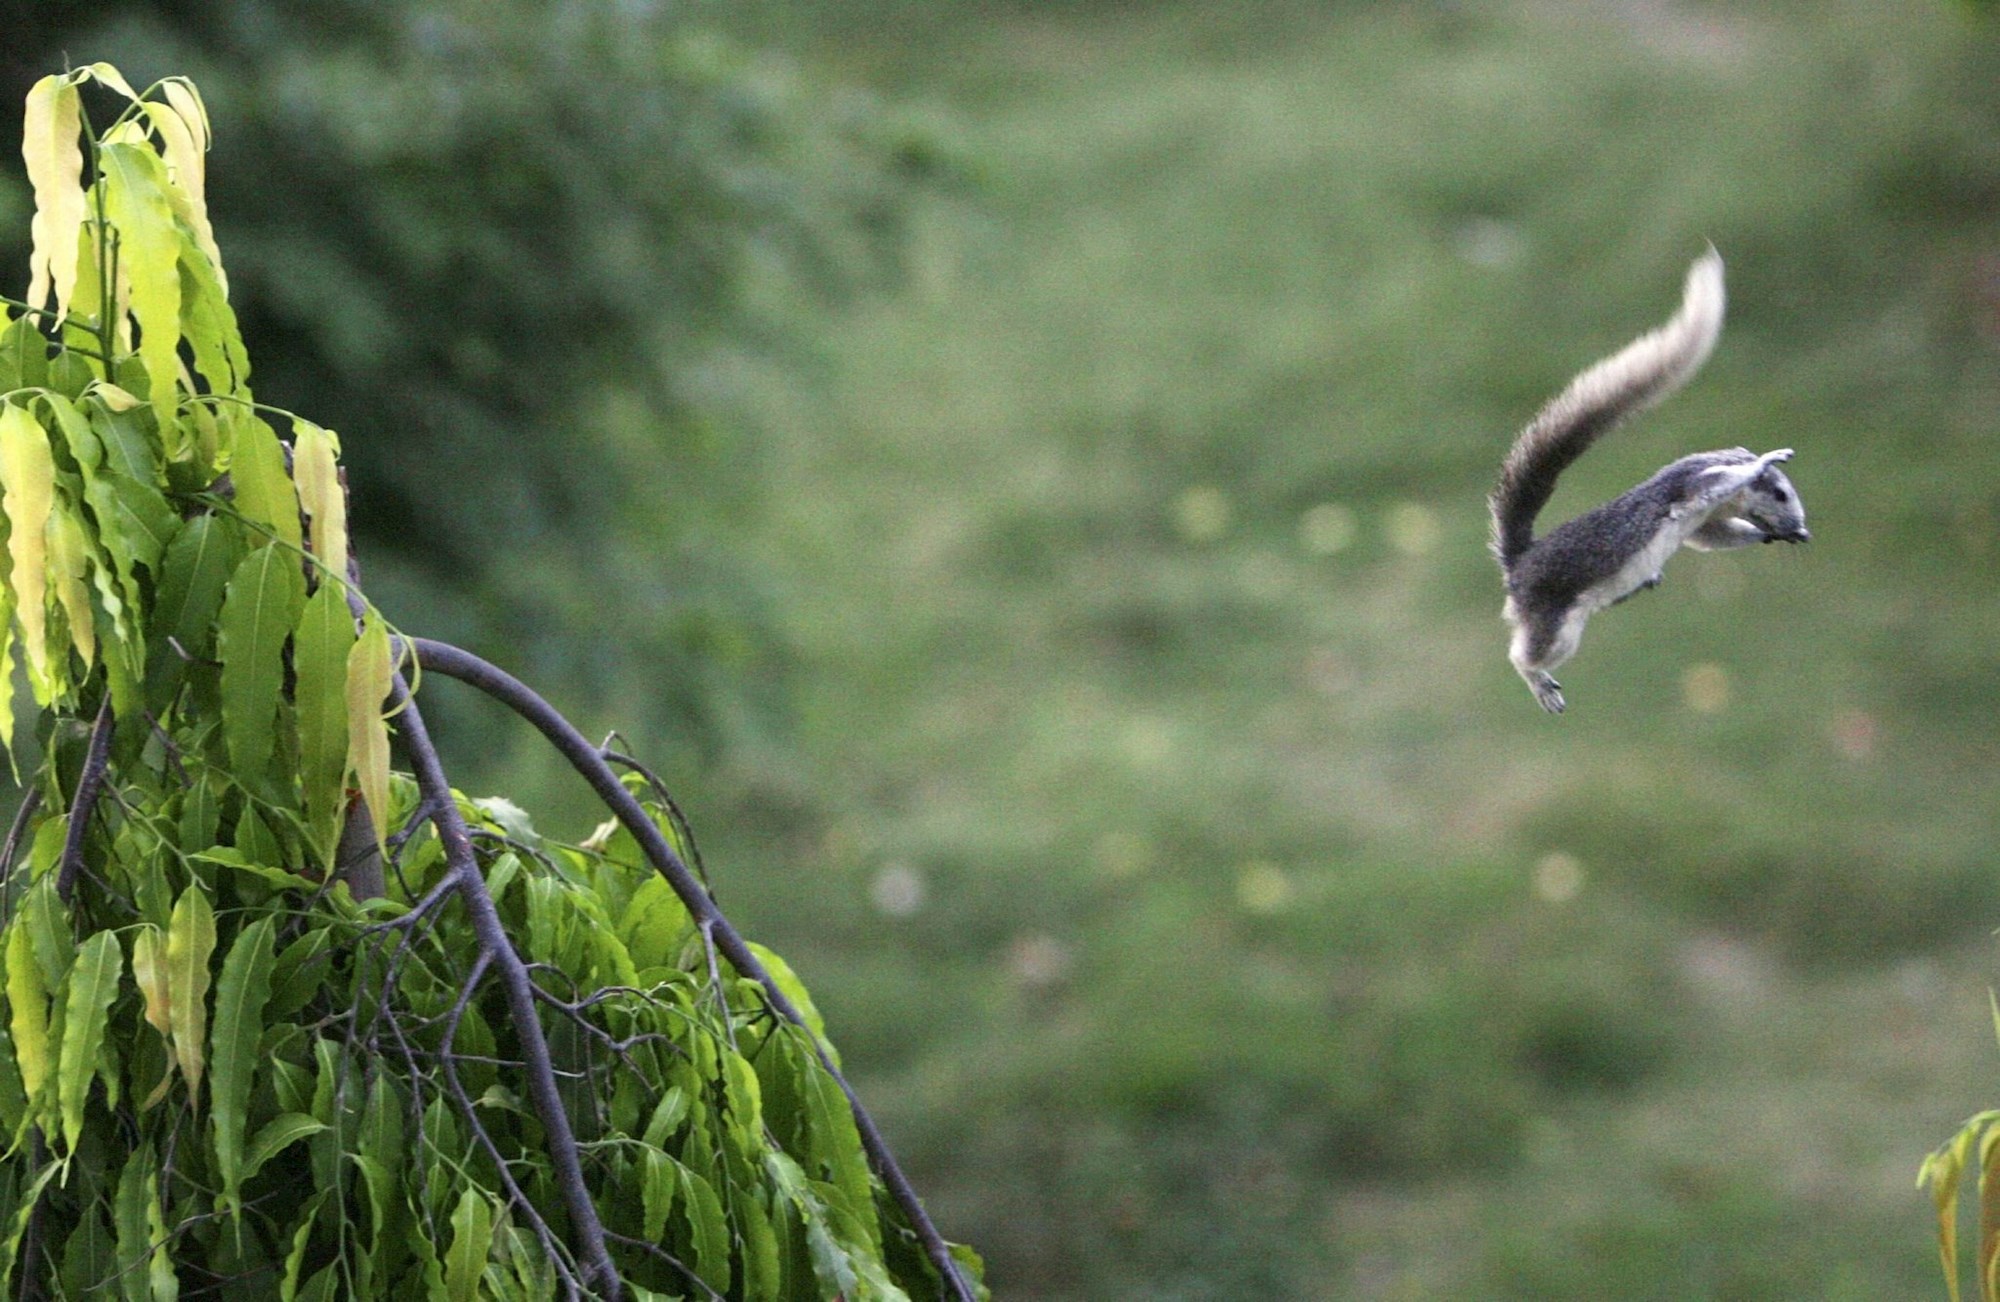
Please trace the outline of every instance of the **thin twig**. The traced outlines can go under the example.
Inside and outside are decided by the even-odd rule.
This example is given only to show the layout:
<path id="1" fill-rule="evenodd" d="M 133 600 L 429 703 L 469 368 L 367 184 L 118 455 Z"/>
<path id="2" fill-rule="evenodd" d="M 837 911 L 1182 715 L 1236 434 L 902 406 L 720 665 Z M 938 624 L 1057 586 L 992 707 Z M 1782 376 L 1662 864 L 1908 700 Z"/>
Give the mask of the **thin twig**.
<path id="1" fill-rule="evenodd" d="M 715 944 L 738 973 L 760 985 L 772 1007 L 787 1021 L 805 1029 L 825 1070 L 846 1096 L 870 1164 L 918 1237 L 950 1295 L 962 1302 L 975 1302 L 975 1295 L 875 1124 L 823 1044 L 772 975 L 722 913 L 643 808 L 584 735 L 534 691 L 491 663 L 452 645 L 421 638 L 407 639 L 421 668 L 463 681 L 508 706 L 539 730 L 592 787 L 632 835 L 699 925 L 710 926 Z"/>
<path id="2" fill-rule="evenodd" d="M 74 887 L 74 883 L 84 864 L 83 848 L 91 816 L 102 789 L 108 766 L 109 746 L 115 725 L 110 694 L 107 690 L 91 732 L 90 741 L 72 805 L 56 883 L 57 895 L 67 904 Z"/>
<path id="3" fill-rule="evenodd" d="M 608 762 L 627 768 L 640 775 L 647 783 L 667 813 L 679 838 L 688 848 L 687 860 L 704 887 L 713 893 L 713 888 L 694 835 L 692 825 L 655 772 L 637 759 L 628 754 L 612 750 L 608 738 L 606 744 L 599 748 L 599 755 Z"/>
<path id="4" fill-rule="evenodd" d="M 516 1181 L 506 1159 L 485 1127 L 457 1075 L 456 1064 L 460 1059 L 453 1049 L 456 1033 L 468 1004 L 496 951 L 484 948 L 476 960 L 448 1014 L 437 1058 L 443 1070 L 446 1086 L 467 1122 L 475 1140 L 487 1154 L 509 1196 L 510 1203 L 516 1206 L 537 1236 L 552 1267 L 563 1277 L 567 1294 L 574 1299 L 578 1294 L 578 1289 L 551 1229 Z"/>
<path id="5" fill-rule="evenodd" d="M 4 925 L 10 917 L 12 892 L 6 888 L 11 886 L 13 863 L 27 826 L 39 808 L 43 797 L 41 787 L 31 785 L 24 792 L 8 830 L 4 843 L 0 843 L 0 925 Z"/>

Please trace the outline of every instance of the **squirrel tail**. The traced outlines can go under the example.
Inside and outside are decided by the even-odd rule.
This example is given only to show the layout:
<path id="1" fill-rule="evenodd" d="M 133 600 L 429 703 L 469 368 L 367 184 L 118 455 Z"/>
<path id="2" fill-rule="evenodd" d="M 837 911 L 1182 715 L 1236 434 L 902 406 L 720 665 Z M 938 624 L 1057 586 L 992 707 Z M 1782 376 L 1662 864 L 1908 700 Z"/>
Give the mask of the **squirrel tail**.
<path id="1" fill-rule="evenodd" d="M 1492 548 L 1504 570 L 1532 544 L 1534 520 L 1553 494 L 1559 476 L 1593 443 L 1623 419 L 1662 400 L 1692 376 L 1706 360 L 1720 334 L 1725 308 L 1723 262 L 1713 246 L 1689 268 L 1681 308 L 1669 321 L 1581 373 L 1525 426 L 1504 460 L 1498 482 L 1489 499 L 1493 522 Z"/>

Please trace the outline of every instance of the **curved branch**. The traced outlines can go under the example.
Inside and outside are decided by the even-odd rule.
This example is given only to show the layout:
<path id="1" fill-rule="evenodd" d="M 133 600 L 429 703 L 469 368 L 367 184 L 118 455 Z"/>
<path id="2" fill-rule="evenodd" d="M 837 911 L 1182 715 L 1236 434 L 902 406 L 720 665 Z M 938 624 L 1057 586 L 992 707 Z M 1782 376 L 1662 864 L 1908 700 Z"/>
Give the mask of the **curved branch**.
<path id="1" fill-rule="evenodd" d="M 495 905 L 476 864 L 468 831 L 420 713 L 400 672 L 393 678 L 392 695 L 397 710 L 398 730 L 411 757 L 417 781 L 439 835 L 450 874 L 457 881 L 473 929 L 483 949 L 497 968 L 521 1042 L 530 1093 L 545 1131 L 558 1184 L 580 1249 L 584 1283 L 614 1302 L 623 1296 L 622 1282 L 607 1249 L 604 1231 L 586 1183 L 574 1134 L 558 1093 L 549 1048 L 539 1023 L 532 983 L 521 957 L 509 941 Z"/>
<path id="2" fill-rule="evenodd" d="M 808 1031 L 822 1066 L 847 1098 L 864 1148 L 875 1171 L 910 1224 L 952 1298 L 975 1302 L 975 1295 L 873 1121 L 822 1042 L 740 934 L 731 925 L 678 854 L 593 745 L 569 721 L 531 689 L 496 666 L 453 645 L 422 638 L 407 639 L 422 668 L 466 683 L 504 704 L 528 721 L 568 760 L 630 832 L 700 926 L 711 935 L 717 949 L 741 975 L 760 985 L 773 1009 L 786 1020 Z"/>
<path id="3" fill-rule="evenodd" d="M 90 740 L 71 810 L 56 883 L 58 897 L 67 903 L 73 891 L 75 880 L 83 868 L 83 847 L 91 816 L 102 790 L 108 767 L 110 742 L 115 725 L 110 694 L 107 690 L 91 732 Z"/>
<path id="4" fill-rule="evenodd" d="M 40 807 L 43 796 L 40 786 L 30 786 L 25 789 L 6 835 L 4 843 L 0 843 L 0 926 L 7 922 L 12 899 L 11 884 L 15 857 L 28 824 Z"/>

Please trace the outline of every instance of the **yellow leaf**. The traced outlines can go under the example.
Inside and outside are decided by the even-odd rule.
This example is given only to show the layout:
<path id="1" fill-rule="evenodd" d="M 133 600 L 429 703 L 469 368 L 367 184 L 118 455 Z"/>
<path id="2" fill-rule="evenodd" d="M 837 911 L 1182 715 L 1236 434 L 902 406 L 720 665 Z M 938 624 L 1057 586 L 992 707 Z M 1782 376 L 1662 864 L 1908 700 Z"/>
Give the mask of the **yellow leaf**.
<path id="1" fill-rule="evenodd" d="M 10 1029 L 23 1086 L 31 1106 L 48 1077 L 52 1063 L 47 990 L 26 926 L 17 921 L 9 932 L 6 948 L 7 995 L 11 1014 Z"/>
<path id="2" fill-rule="evenodd" d="M 146 1019 L 164 1038 L 171 1035 L 170 996 L 163 957 L 164 939 L 158 928 L 151 924 L 142 924 L 134 936 L 132 964 L 135 981 L 142 994 Z"/>
<path id="3" fill-rule="evenodd" d="M 49 578 L 58 600 L 67 616 L 74 645 L 87 669 L 95 664 L 95 627 L 87 580 L 89 572 L 90 548 L 80 523 L 68 510 L 52 512 L 47 524 L 49 555 Z"/>
<path id="4" fill-rule="evenodd" d="M 134 409 L 140 405 L 140 401 L 137 397 L 121 387 L 106 381 L 97 381 L 89 386 L 87 393 L 96 396 L 103 404 L 106 409 L 114 413 L 120 413 Z"/>
<path id="5" fill-rule="evenodd" d="M 337 465 L 339 444 L 335 434 L 301 419 L 295 422 L 294 476 L 300 502 L 309 517 L 312 552 L 337 580 L 345 580 L 348 553 L 345 501 Z"/>
<path id="6" fill-rule="evenodd" d="M 181 116 L 194 134 L 200 149 L 205 153 L 211 146 L 212 134 L 206 108 L 194 83 L 182 75 L 162 79 L 159 88 L 168 102 Z"/>
<path id="7" fill-rule="evenodd" d="M 35 212 L 31 224 L 31 280 L 27 298 L 30 306 L 40 308 L 53 288 L 59 320 L 67 314 L 75 285 L 78 244 L 87 208 L 82 182 L 81 119 L 79 94 L 71 78 L 52 75 L 38 81 L 27 96 L 24 114 L 23 157 L 34 194 Z"/>
<path id="8" fill-rule="evenodd" d="M 53 503 L 53 466 L 46 434 L 25 409 L 9 405 L 0 408 L 0 509 L 4 509 L 10 525 L 8 547 L 12 564 L 10 583 L 16 595 L 31 681 L 37 701 L 46 707 L 56 694 L 46 627 L 47 527 Z"/>
<path id="9" fill-rule="evenodd" d="M 181 200 L 173 204 L 177 215 L 186 223 L 197 249 L 207 258 L 226 297 L 227 287 L 220 254 L 206 208 L 204 154 L 208 147 L 207 119 L 193 85 L 177 77 L 161 85 L 169 103 L 146 102 L 142 107 L 162 140 L 171 183 L 170 200 Z"/>
<path id="10" fill-rule="evenodd" d="M 192 1098 L 197 1094 L 204 1067 L 204 1047 L 206 1035 L 206 995 L 210 978 L 208 963 L 217 941 L 212 907 L 199 885 L 191 885 L 182 893 L 172 912 L 166 942 L 166 971 L 169 994 L 168 1010 L 175 1055 Z"/>
<path id="11" fill-rule="evenodd" d="M 129 100 L 138 101 L 139 97 L 117 68 L 108 62 L 100 61 L 89 65 L 80 71 L 89 74 L 102 84 L 115 90 L 122 94 Z"/>
<path id="12" fill-rule="evenodd" d="M 371 610 L 347 661 L 346 698 L 349 734 L 348 763 L 356 785 L 372 816 L 378 852 L 386 853 L 385 838 L 389 822 L 389 741 L 381 704 L 390 692 L 393 674 L 387 632 L 379 616 Z"/>

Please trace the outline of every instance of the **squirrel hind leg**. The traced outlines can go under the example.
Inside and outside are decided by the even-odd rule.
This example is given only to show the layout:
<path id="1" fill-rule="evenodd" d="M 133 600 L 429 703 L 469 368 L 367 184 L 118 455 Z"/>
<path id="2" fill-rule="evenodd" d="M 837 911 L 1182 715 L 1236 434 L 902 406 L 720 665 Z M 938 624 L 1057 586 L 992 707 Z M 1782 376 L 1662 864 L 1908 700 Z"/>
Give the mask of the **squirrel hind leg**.
<path id="1" fill-rule="evenodd" d="M 1552 629 L 1538 626 L 1537 622 L 1524 617 L 1517 604 L 1510 599 L 1505 612 L 1515 629 L 1509 653 L 1510 661 L 1544 710 L 1554 714 L 1562 713 L 1566 705 L 1560 685 L 1550 672 L 1568 660 L 1577 650 L 1586 617 L 1580 617 L 1574 611 Z"/>

